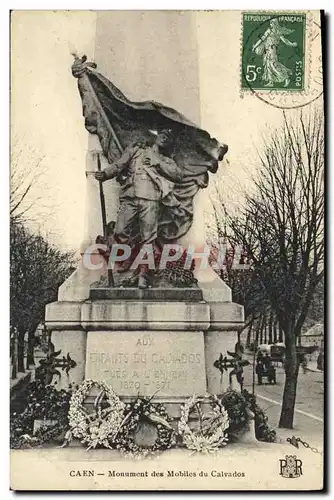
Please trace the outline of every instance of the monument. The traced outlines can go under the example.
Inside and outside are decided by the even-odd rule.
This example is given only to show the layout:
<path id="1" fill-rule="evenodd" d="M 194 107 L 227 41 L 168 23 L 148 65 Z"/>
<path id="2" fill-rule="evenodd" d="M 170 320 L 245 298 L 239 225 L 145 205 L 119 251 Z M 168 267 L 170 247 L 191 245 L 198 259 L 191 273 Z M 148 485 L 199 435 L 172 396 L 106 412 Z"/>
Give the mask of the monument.
<path id="1" fill-rule="evenodd" d="M 77 365 L 60 379 L 59 388 L 88 379 L 106 382 L 126 401 L 139 396 L 152 396 L 164 403 L 172 414 L 176 414 L 180 403 L 193 394 L 221 393 L 232 384 L 227 371 L 217 369 L 219 354 L 234 353 L 238 330 L 243 326 L 243 307 L 232 302 L 230 290 L 210 266 L 201 266 L 202 255 L 206 247 L 201 201 L 210 178 L 220 167 L 228 148 L 199 127 L 199 98 L 198 57 L 195 40 L 194 12 L 126 12 L 126 29 L 122 29 L 124 12 L 104 13 L 97 14 L 96 50 L 94 63 L 76 54 L 72 72 L 78 83 L 86 129 L 90 132 L 86 168 L 87 185 L 85 222 L 86 226 L 80 266 L 59 289 L 58 301 L 47 306 L 46 321 L 55 349 L 69 354 Z M 160 35 L 152 32 L 155 15 Z M 131 18 L 137 29 L 130 30 Z"/>

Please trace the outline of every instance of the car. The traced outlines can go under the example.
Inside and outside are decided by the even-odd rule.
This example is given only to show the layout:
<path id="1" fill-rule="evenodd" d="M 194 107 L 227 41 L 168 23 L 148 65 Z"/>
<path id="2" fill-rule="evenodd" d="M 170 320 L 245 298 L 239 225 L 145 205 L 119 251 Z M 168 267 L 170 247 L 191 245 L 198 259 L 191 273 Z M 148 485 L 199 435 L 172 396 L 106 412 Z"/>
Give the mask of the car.
<path id="1" fill-rule="evenodd" d="M 266 365 L 263 359 L 258 359 L 256 363 L 256 372 L 258 380 L 258 385 L 262 385 L 264 377 L 265 378 L 267 378 L 268 383 L 271 384 L 276 384 L 276 370 L 271 361 L 267 364 Z"/>
<path id="2" fill-rule="evenodd" d="M 278 345 L 280 344 L 273 344 L 275 345 L 271 345 L 270 352 L 270 354 L 272 361 L 278 365 L 278 363 L 282 363 L 282 365 L 284 364 L 285 356 L 285 348 L 284 344 Z"/>

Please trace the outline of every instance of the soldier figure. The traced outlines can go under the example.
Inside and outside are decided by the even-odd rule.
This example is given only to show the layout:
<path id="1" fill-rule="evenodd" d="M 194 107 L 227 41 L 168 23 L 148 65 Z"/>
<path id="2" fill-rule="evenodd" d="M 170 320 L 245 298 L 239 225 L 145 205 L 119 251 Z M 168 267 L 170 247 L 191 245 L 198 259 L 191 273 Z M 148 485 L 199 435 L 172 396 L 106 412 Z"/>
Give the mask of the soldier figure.
<path id="1" fill-rule="evenodd" d="M 183 174 L 182 170 L 171 157 L 174 141 L 174 137 L 171 129 L 165 129 L 159 132 L 153 145 L 146 144 L 131 146 L 126 149 L 120 159 L 103 171 L 95 173 L 95 178 L 99 181 L 104 181 L 117 177 L 121 184 L 120 205 L 114 232 L 114 238 L 115 242 L 133 247 L 135 242 L 140 248 L 144 245 L 150 244 L 154 247 L 158 234 L 158 227 L 162 205 L 161 200 L 169 205 L 178 204 L 173 195 L 173 188 L 175 183 L 181 182 Z M 146 265 L 140 265 L 138 287 L 145 288 L 150 284 Z"/>

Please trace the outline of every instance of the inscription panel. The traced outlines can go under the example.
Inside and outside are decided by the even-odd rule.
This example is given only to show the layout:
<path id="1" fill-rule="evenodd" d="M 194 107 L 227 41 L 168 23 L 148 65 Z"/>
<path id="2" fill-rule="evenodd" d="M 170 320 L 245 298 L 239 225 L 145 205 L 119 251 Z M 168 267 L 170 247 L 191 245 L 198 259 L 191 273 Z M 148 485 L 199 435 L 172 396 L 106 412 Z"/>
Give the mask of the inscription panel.
<path id="1" fill-rule="evenodd" d="M 94 331 L 88 333 L 85 378 L 104 381 L 113 387 L 117 394 L 121 396 L 151 396 L 155 393 L 159 396 L 188 396 L 194 393 L 204 393 L 206 389 L 206 381 L 204 355 L 204 341 L 202 332 L 188 332 L 140 331 L 136 332 L 122 331 Z"/>

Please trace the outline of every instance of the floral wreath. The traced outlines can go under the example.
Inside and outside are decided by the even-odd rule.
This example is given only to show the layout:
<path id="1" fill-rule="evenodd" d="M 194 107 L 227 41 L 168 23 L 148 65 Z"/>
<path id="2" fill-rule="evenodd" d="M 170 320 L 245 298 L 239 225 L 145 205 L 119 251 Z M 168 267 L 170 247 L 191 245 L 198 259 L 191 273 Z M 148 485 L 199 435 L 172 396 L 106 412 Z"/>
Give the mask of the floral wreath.
<path id="1" fill-rule="evenodd" d="M 66 444 L 74 437 L 80 439 L 81 443 L 89 445 L 87 449 L 95 448 L 98 444 L 111 449 L 110 441 L 113 441 L 119 431 L 124 419 L 124 412 L 125 406 L 113 389 L 103 382 L 99 382 L 91 380 L 85 380 L 73 394 L 70 401 L 70 406 L 68 416 L 70 430 L 66 433 L 65 440 Z M 90 391 L 94 386 L 101 389 L 101 390 L 94 403 L 95 412 L 89 413 L 84 409 L 83 404 Z M 103 408 L 106 403 L 107 407 Z"/>
<path id="2" fill-rule="evenodd" d="M 138 398 L 133 402 L 127 404 L 125 409 L 126 415 L 121 426 L 121 428 L 116 437 L 113 447 L 129 456 L 131 458 L 141 458 L 147 456 L 156 454 L 158 452 L 166 450 L 172 447 L 176 444 L 176 434 L 170 423 L 172 419 L 168 414 L 164 405 L 160 403 L 151 403 L 152 398 Z M 140 423 L 149 423 L 155 425 L 157 432 L 157 438 L 151 447 L 142 447 L 135 442 L 135 435 Z"/>
<path id="3" fill-rule="evenodd" d="M 219 404 L 218 400 L 216 396 L 211 396 L 210 401 L 211 411 L 208 416 L 204 416 L 200 406 L 203 399 L 194 395 L 187 400 L 181 408 L 181 417 L 178 424 L 178 432 L 182 439 L 182 442 L 185 447 L 193 451 L 193 453 L 198 452 L 211 453 L 216 452 L 218 448 L 226 446 L 228 439 L 226 431 L 230 424 L 228 414 L 223 405 Z M 197 411 L 199 423 L 199 431 L 192 431 L 188 424 L 190 413 L 195 410 Z"/>

